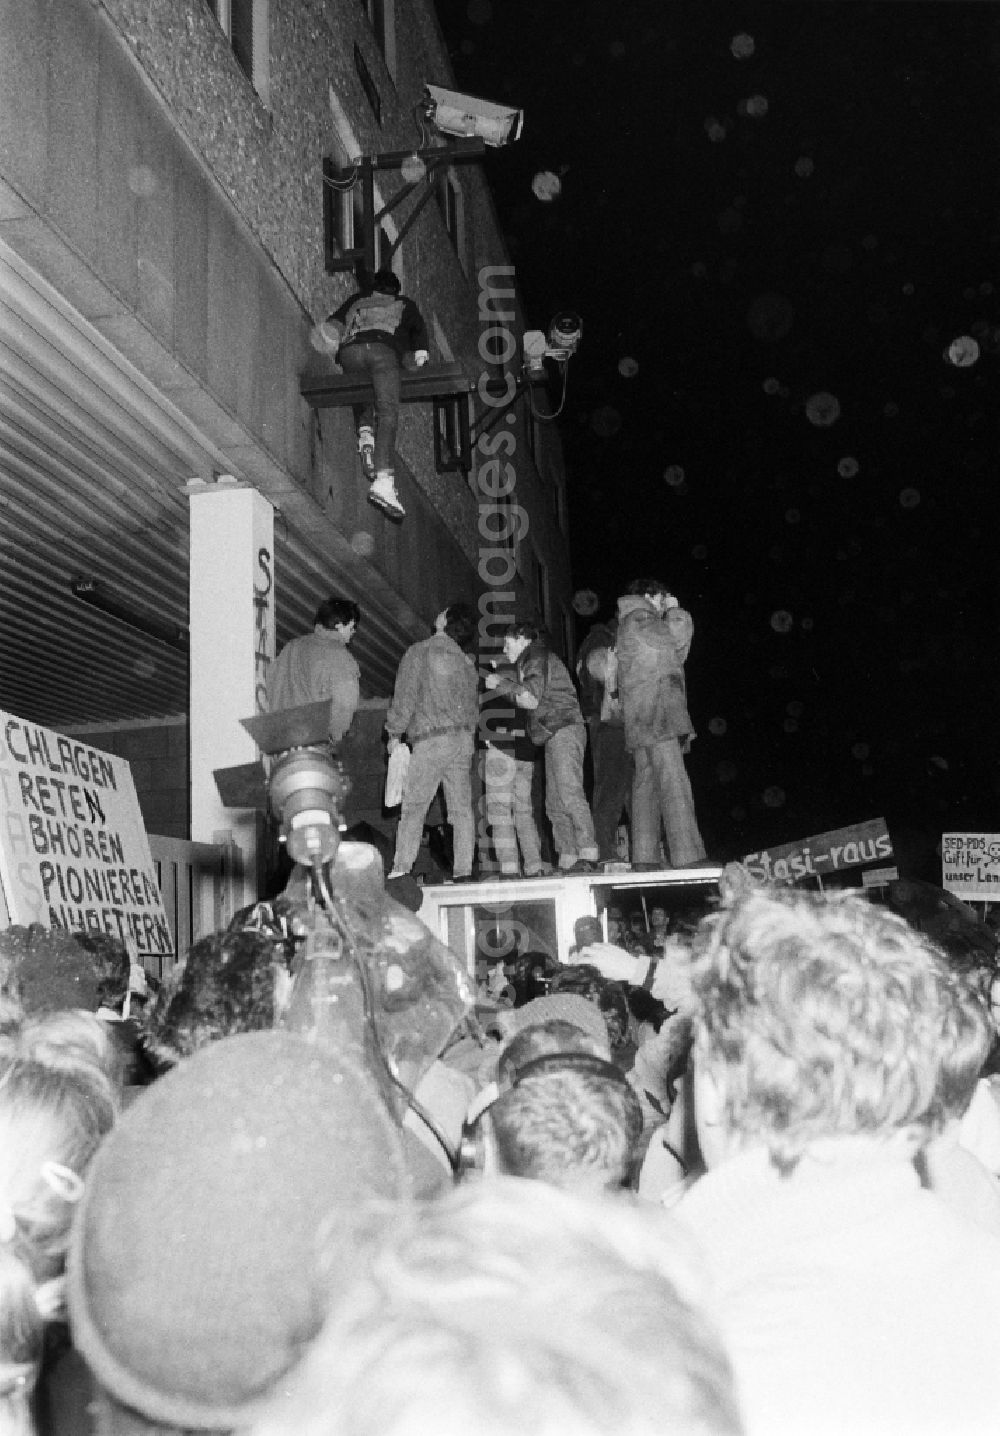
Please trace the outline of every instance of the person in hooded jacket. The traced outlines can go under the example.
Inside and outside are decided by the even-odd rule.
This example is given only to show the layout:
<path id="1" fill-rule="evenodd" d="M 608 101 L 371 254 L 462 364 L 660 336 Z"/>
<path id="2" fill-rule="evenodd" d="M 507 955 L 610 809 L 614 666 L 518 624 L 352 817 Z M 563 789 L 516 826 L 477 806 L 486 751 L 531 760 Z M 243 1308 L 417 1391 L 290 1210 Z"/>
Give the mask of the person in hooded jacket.
<path id="1" fill-rule="evenodd" d="M 695 732 L 687 707 L 684 665 L 693 636 L 693 620 L 661 580 L 643 579 L 634 581 L 618 601 L 617 680 L 624 720 L 625 742 L 635 761 L 632 806 L 632 865 L 638 868 L 658 868 L 661 822 L 672 867 L 686 867 L 705 860 L 705 848 L 697 822 L 692 791 L 684 760 Z"/>

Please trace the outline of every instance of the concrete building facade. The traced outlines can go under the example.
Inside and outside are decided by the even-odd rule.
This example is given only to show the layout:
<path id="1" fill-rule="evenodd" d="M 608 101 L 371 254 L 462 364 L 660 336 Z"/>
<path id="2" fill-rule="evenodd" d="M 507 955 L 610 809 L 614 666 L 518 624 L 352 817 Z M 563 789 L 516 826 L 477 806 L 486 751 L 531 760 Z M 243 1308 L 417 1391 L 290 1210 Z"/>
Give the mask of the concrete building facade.
<path id="1" fill-rule="evenodd" d="M 304 382 L 337 374 L 316 325 L 355 288 L 353 274 L 328 267 L 361 219 L 349 180 L 353 158 L 437 143 L 420 109 L 425 83 L 452 84 L 445 44 L 428 0 L 0 0 L 0 510 L 6 574 L 0 604 L 2 709 L 129 756 L 149 831 L 210 841 L 227 820 L 197 817 L 197 785 L 207 780 L 194 721 L 203 677 L 231 646 L 225 621 L 207 623 L 194 596 L 231 577 L 242 621 L 256 625 L 252 695 L 277 648 L 310 627 L 317 602 L 331 592 L 357 599 L 365 615 L 354 648 L 364 674 L 355 816 L 378 815 L 380 716 L 400 655 L 450 599 L 484 597 L 485 612 L 539 612 L 559 649 L 572 647 L 564 476 L 556 428 L 536 422 L 525 394 L 499 414 L 520 373 L 524 316 L 488 189 L 489 161 L 436 166 L 433 198 L 408 227 L 409 199 L 383 214 L 378 241 L 429 325 L 433 366 L 465 377 L 438 405 L 429 397 L 402 406 L 396 477 L 408 518 L 396 527 L 366 501 L 350 407 L 318 405 L 303 395 Z M 248 593 L 235 547 L 250 541 L 222 523 L 192 566 L 192 506 L 228 488 L 260 496 L 272 540 Z M 395 169 L 377 175 L 377 205 L 387 206 L 407 180 Z M 245 696 L 233 693 L 233 712 L 201 713 L 207 725 L 233 725 Z M 323 162 L 332 158 L 342 179 L 325 205 Z M 454 466 L 461 432 L 472 433 L 466 466 Z"/>

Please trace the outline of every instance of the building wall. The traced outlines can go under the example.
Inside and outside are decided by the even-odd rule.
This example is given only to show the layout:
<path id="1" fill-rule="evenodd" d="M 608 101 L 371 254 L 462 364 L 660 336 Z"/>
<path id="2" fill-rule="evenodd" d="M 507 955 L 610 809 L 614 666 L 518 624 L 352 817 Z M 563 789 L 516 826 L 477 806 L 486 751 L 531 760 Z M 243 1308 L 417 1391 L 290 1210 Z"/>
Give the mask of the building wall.
<path id="1" fill-rule="evenodd" d="M 335 148 L 345 115 L 362 152 L 377 153 L 419 141 L 414 111 L 427 80 L 453 83 L 433 9 L 419 0 L 395 0 L 395 64 L 391 75 L 360 0 L 269 0 L 269 85 L 265 104 L 239 65 L 206 0 L 0 0 L 0 225 L 4 238 L 224 453 L 234 472 L 258 486 L 281 511 L 283 495 L 296 498 L 294 522 L 302 524 L 303 496 L 316 508 L 312 538 L 326 526 L 399 595 L 399 653 L 446 602 L 481 588 L 479 557 L 492 542 L 482 524 L 483 500 L 472 477 L 435 471 L 430 404 L 404 404 L 398 445 L 409 516 L 401 527 L 390 526 L 366 503 L 349 410 L 313 411 L 298 392 L 303 372 L 330 362 L 312 343 L 314 325 L 347 295 L 354 281 L 324 272 L 321 160 Z M 463 222 L 455 244 L 433 199 L 405 238 L 396 267 L 441 342 L 435 357 L 457 359 L 474 379 L 485 371 L 479 296 L 486 270 L 506 262 L 488 185 L 489 155 L 482 166 L 456 166 Z M 517 501 L 527 514 L 513 587 L 519 612 L 536 609 L 538 556 L 548 572 L 553 639 L 563 647 L 558 616 L 569 604 L 567 540 L 552 496 L 563 478 L 557 436 L 551 427 L 531 454 L 524 398 L 510 414 Z M 146 729 L 138 747 L 139 780 L 149 827 L 168 834 L 179 831 L 176 771 L 156 766 L 179 755 L 139 752 L 154 741 Z M 305 626 L 304 598 L 283 613 L 279 573 L 278 644 Z M 356 73 L 356 44 L 382 97 L 382 123 L 377 122 Z M 514 348 L 524 327 L 545 327 L 551 315 L 523 315 L 515 297 Z M 398 174 L 378 174 L 384 200 L 401 184 Z"/>
<path id="2" fill-rule="evenodd" d="M 325 316 L 352 289 L 351 277 L 324 273 L 321 163 L 338 136 L 331 94 L 366 151 L 377 152 L 418 139 L 412 112 L 427 79 L 450 79 L 437 22 L 423 5 L 396 2 L 396 77 L 390 76 L 361 3 L 270 0 L 270 106 L 255 92 L 205 0 L 106 0 L 97 7 L 91 0 L 7 0 L 0 60 L 0 174 L 67 239 L 84 264 L 61 275 L 63 291 L 127 354 L 195 414 L 203 410 L 226 429 L 234 469 L 252 481 L 291 479 L 311 490 L 340 530 L 353 533 L 355 497 L 362 492 L 347 415 L 336 413 L 318 420 L 298 394 L 299 376 L 318 359 L 309 342 L 312 322 Z M 432 201 L 403 243 L 398 269 L 429 320 L 437 322 L 455 357 L 475 372 L 478 362 L 477 277 L 483 265 L 503 258 L 495 216 L 481 173 L 464 165 L 454 172 L 464 198 L 463 253 L 458 254 Z M 413 481 L 470 564 L 480 545 L 475 497 L 456 475 L 435 473 L 429 405 L 406 405 L 398 448 Z M 388 533 L 390 553 L 373 553 L 372 562 L 417 588 L 412 528 Z M 352 56 L 357 43 L 381 94 L 383 117 L 377 124 L 361 89 Z M 529 504 L 536 499 L 530 461 L 522 444 L 518 473 Z M 389 173 L 378 176 L 386 198 L 402 181 Z M 88 272 L 102 279 L 111 295 L 88 284 Z M 553 536 L 539 522 L 534 536 L 548 544 Z"/>
<path id="3" fill-rule="evenodd" d="M 189 835 L 188 759 L 188 730 L 186 721 L 178 719 L 171 722 L 102 729 L 75 730 L 88 745 L 125 759 L 129 764 L 144 824 L 148 833 L 186 839 Z"/>

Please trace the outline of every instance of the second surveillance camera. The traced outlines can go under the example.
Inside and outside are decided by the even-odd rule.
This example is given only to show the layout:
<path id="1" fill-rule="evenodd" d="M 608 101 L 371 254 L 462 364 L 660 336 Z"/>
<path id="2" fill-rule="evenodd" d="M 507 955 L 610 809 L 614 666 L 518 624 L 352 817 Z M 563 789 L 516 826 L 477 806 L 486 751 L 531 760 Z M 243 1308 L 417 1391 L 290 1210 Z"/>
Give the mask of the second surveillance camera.
<path id="1" fill-rule="evenodd" d="M 480 138 L 488 145 L 499 147 L 519 137 L 523 123 L 523 111 L 499 105 L 480 98 L 445 89 L 428 83 L 426 111 L 428 117 L 440 132 L 459 138 Z"/>
<path id="2" fill-rule="evenodd" d="M 567 358 L 576 353 L 582 337 L 582 320 L 578 314 L 570 311 L 564 311 L 557 314 L 551 322 L 548 336 L 550 349 L 556 352 L 560 357 Z"/>

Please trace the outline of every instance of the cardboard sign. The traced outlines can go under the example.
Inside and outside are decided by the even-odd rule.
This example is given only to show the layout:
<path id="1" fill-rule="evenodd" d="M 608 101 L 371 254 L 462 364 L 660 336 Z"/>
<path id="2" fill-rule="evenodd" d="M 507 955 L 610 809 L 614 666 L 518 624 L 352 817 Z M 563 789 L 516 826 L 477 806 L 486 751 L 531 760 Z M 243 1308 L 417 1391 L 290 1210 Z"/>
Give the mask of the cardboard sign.
<path id="1" fill-rule="evenodd" d="M 173 945 L 128 762 L 0 711 L 0 879 L 10 923 L 106 933 L 120 939 L 137 958 L 172 954 Z"/>
<path id="2" fill-rule="evenodd" d="M 1000 833 L 947 833 L 942 835 L 942 888 L 963 900 L 1000 901 Z"/>
<path id="3" fill-rule="evenodd" d="M 762 881 L 794 883 L 807 878 L 825 878 L 844 870 L 893 857 L 892 843 L 884 819 L 879 818 L 859 824 L 825 833 L 797 842 L 748 854 L 742 860 L 754 878 Z"/>

